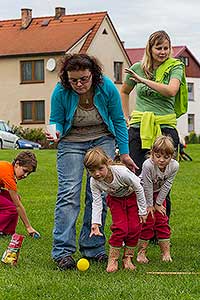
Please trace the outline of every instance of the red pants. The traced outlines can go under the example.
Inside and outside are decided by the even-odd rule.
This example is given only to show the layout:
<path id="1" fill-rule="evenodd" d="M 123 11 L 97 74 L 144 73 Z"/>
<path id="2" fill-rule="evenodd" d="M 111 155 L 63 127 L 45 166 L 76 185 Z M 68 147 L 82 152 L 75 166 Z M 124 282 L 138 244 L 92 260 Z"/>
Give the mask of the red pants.
<path id="1" fill-rule="evenodd" d="M 165 214 L 164 216 L 160 213 L 157 211 L 154 212 L 154 217 L 153 219 L 151 214 L 149 214 L 146 223 L 142 224 L 142 231 L 140 237 L 140 239 L 145 240 L 149 240 L 154 237 L 155 233 L 158 240 L 159 239 L 169 239 L 170 237 L 170 227 L 168 223 L 168 218 Z M 162 205 L 166 207 L 166 199 Z"/>
<path id="2" fill-rule="evenodd" d="M 111 227 L 112 234 L 109 240 L 109 244 L 113 247 L 121 247 L 124 241 L 126 246 L 133 247 L 137 245 L 138 241 L 141 231 L 141 225 L 138 214 L 138 209 L 135 192 L 129 196 L 121 198 L 117 197 L 113 197 L 109 195 L 107 197 L 107 204 L 110 210 L 112 217 L 112 223 Z"/>
<path id="3" fill-rule="evenodd" d="M 16 208 L 16 207 L 12 201 L 10 195 L 8 191 L 1 190 L 0 193 L 0 232 L 4 233 L 5 234 L 11 234 L 15 233 L 16 228 L 18 221 L 18 214 Z"/>

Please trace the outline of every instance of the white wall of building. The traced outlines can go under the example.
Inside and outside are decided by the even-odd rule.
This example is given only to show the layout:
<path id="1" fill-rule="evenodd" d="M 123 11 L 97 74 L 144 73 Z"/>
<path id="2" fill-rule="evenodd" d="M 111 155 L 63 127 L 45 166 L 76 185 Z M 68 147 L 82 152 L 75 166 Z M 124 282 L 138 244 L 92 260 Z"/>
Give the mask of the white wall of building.
<path id="1" fill-rule="evenodd" d="M 199 135 L 200 133 L 200 78 L 192 78 L 188 77 L 187 80 L 188 83 L 193 83 L 194 85 L 194 94 L 193 92 L 194 97 L 194 101 L 188 101 L 188 109 L 187 113 L 179 118 L 177 123 L 177 127 L 182 136 L 186 136 L 189 135 L 188 126 L 188 114 L 194 114 L 194 129 L 195 133 Z"/>

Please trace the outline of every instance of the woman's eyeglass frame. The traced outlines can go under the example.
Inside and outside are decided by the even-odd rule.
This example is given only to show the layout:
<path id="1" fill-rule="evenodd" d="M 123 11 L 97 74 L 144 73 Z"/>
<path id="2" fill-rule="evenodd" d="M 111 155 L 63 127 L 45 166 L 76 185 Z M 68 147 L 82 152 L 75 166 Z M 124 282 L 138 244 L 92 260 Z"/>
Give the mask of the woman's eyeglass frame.
<path id="1" fill-rule="evenodd" d="M 74 84 L 72 85 L 77 85 L 79 81 L 81 84 L 85 84 L 89 82 L 92 76 L 91 72 L 90 75 L 81 77 L 79 78 L 70 78 L 68 79 L 69 83 Z"/>

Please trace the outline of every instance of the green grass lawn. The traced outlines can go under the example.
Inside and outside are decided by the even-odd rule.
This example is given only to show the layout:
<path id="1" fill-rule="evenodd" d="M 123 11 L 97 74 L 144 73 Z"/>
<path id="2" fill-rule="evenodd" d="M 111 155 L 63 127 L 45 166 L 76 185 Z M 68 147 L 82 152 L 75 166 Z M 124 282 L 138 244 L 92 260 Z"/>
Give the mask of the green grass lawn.
<path id="1" fill-rule="evenodd" d="M 172 230 L 171 242 L 172 242 L 171 252 L 173 259 L 173 263 L 162 263 L 158 246 L 150 245 L 148 253 L 151 262 L 146 266 L 136 264 L 138 269 L 134 272 L 122 271 L 112 274 L 107 274 L 105 270 L 106 266 L 93 263 L 86 272 L 74 271 L 59 272 L 51 259 L 52 233 L 54 214 L 54 210 L 57 188 L 56 161 L 56 150 L 47 150 L 35 151 L 38 159 L 38 170 L 26 179 L 18 183 L 19 191 L 32 226 L 41 233 L 41 239 L 35 240 L 27 236 L 24 226 L 20 220 L 17 229 L 17 233 L 26 235 L 21 250 L 17 268 L 0 263 L 0 299 L 29 299 L 63 299 L 86 300 L 99 299 L 103 300 L 118 299 L 135 299 L 150 300 L 177 299 L 181 300 L 200 299 L 200 275 L 150 275 L 145 272 L 158 271 L 177 271 L 200 272 L 200 253 L 199 249 L 200 243 L 200 223 L 199 219 L 200 207 L 200 145 L 189 145 L 186 150 L 193 158 L 193 162 L 181 162 L 179 172 L 175 180 L 171 194 L 172 200 L 172 210 L 170 223 Z M 11 161 L 19 151 L 0 150 L 0 159 Z M 0 257 L 9 245 L 10 238 L 0 238 Z M 82 199 L 81 213 L 77 223 L 77 232 L 80 230 L 84 204 Z M 106 229 L 106 236 L 110 236 L 110 215 L 108 214 Z M 81 257 L 78 250 L 75 256 L 76 261 Z"/>

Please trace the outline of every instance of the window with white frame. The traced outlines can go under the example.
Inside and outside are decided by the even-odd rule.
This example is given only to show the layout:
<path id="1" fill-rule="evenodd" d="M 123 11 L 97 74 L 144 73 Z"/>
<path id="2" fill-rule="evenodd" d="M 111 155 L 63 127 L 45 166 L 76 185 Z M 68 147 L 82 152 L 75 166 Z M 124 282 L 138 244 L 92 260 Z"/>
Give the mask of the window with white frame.
<path id="1" fill-rule="evenodd" d="M 188 89 L 188 100 L 190 101 L 194 101 L 194 83 L 188 83 L 190 82 L 187 83 Z"/>
<path id="2" fill-rule="evenodd" d="M 122 83 L 122 69 L 123 63 L 121 62 L 114 62 L 114 77 L 115 83 Z"/>
<path id="3" fill-rule="evenodd" d="M 45 101 L 43 100 L 39 100 L 35 101 L 21 101 L 21 108 L 22 124 L 28 123 L 30 124 L 34 123 L 38 124 L 42 124 L 45 123 Z"/>
<path id="4" fill-rule="evenodd" d="M 188 132 L 196 131 L 195 130 L 195 115 L 193 114 L 188 114 Z"/>

